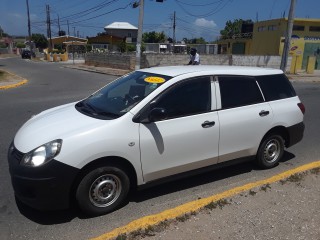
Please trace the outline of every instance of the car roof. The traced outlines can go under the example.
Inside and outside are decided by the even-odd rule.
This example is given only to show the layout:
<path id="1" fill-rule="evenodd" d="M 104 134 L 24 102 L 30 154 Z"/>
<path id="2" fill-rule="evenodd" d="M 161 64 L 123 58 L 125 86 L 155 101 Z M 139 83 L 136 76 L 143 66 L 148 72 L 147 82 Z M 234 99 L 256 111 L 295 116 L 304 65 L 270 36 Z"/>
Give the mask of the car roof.
<path id="1" fill-rule="evenodd" d="M 140 71 L 174 77 L 185 74 L 198 72 L 200 74 L 207 75 L 205 74 L 222 75 L 236 75 L 255 76 L 268 75 L 279 74 L 283 74 L 283 71 L 279 69 L 253 67 L 235 66 L 217 65 L 189 65 L 185 66 L 170 66 L 154 67 L 142 69 L 138 70 Z"/>

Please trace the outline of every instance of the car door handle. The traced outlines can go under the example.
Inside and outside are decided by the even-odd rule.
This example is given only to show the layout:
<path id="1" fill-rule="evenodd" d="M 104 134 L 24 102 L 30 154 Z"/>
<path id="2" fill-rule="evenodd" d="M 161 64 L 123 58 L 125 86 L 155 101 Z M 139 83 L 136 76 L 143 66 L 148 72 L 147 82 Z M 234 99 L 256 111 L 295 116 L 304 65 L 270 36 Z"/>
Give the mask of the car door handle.
<path id="1" fill-rule="evenodd" d="M 262 110 L 259 114 L 261 117 L 269 115 L 269 111 Z"/>
<path id="2" fill-rule="evenodd" d="M 215 125 L 215 122 L 213 121 L 209 122 L 211 121 L 205 121 L 205 122 L 201 124 L 203 128 L 207 128 L 211 127 Z"/>

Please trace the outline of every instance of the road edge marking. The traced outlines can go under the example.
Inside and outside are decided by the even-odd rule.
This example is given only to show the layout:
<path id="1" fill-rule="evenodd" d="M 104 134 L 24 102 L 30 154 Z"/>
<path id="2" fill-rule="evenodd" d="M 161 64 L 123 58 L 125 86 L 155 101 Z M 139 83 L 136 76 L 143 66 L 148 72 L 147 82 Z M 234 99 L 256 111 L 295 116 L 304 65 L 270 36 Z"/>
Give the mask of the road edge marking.
<path id="1" fill-rule="evenodd" d="M 166 220 L 175 218 L 188 213 L 199 210 L 212 202 L 216 202 L 216 201 L 236 195 L 254 188 L 262 186 L 262 185 L 274 183 L 287 178 L 294 174 L 304 172 L 315 168 L 320 167 L 320 161 L 316 161 L 281 173 L 273 176 L 269 178 L 250 183 L 240 186 L 234 188 L 212 196 L 200 199 L 183 204 L 174 208 L 169 209 L 159 213 L 143 217 L 132 221 L 126 225 L 116 228 L 111 231 L 91 239 L 92 240 L 109 240 L 115 238 L 120 235 L 129 233 L 140 229 L 144 229 L 150 226 L 156 225 Z"/>
<path id="2" fill-rule="evenodd" d="M 7 72 L 7 73 L 15 76 L 22 79 L 21 80 L 21 81 L 17 83 L 11 84 L 0 86 L 0 90 L 4 90 L 12 88 L 15 88 L 25 84 L 29 81 L 17 75 L 5 70 L 1 69 L 1 71 Z"/>

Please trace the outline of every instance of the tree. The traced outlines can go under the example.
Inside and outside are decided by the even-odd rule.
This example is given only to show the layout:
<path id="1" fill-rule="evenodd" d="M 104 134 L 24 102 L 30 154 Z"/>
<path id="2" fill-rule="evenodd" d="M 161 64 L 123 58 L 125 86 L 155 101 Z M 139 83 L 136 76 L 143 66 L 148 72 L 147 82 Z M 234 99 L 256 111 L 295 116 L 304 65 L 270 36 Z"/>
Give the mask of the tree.
<path id="1" fill-rule="evenodd" d="M 19 41 L 16 45 L 17 48 L 25 48 L 26 46 L 24 43 L 20 42 Z"/>
<path id="2" fill-rule="evenodd" d="M 63 30 L 60 30 L 58 33 L 59 36 L 65 36 L 66 34 L 67 33 Z"/>
<path id="3" fill-rule="evenodd" d="M 199 37 L 201 38 L 194 38 L 190 39 L 186 38 L 183 38 L 183 40 L 185 43 L 186 44 L 205 44 L 207 43 L 203 37 Z"/>
<path id="4" fill-rule="evenodd" d="M 147 32 L 143 33 L 142 37 L 142 41 L 145 43 L 161 43 L 165 42 L 167 38 L 164 32 L 162 31 L 161 33 L 153 31 L 151 32 Z"/>
<path id="5" fill-rule="evenodd" d="M 242 24 L 244 23 L 248 24 L 252 23 L 253 25 L 253 21 L 251 20 L 235 19 L 234 21 L 230 21 L 230 20 L 227 21 L 224 29 L 220 31 L 221 37 L 223 39 L 227 39 L 231 38 L 236 34 L 242 33 L 241 32 L 242 28 Z"/>
<path id="6" fill-rule="evenodd" d="M 31 38 L 32 40 L 35 44 L 37 48 L 42 49 L 46 48 L 48 45 L 48 41 L 46 37 L 42 34 L 32 34 Z"/>
<path id="7" fill-rule="evenodd" d="M 125 41 L 121 41 L 123 42 L 119 42 L 117 45 L 117 48 L 119 52 L 123 53 L 126 52 L 127 48 L 127 45 Z"/>
<path id="8" fill-rule="evenodd" d="M 5 37 L 9 37 L 9 34 L 5 33 L 3 29 L 2 29 L 0 25 L 0 38 Z"/>

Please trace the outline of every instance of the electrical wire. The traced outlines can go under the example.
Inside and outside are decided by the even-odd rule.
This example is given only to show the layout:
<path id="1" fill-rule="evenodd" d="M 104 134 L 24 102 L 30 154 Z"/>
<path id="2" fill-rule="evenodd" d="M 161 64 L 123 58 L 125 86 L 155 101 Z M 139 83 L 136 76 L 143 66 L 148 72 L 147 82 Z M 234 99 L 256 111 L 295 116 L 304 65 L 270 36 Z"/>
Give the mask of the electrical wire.
<path id="1" fill-rule="evenodd" d="M 211 11 L 204 14 L 197 14 L 199 15 L 194 14 L 187 10 L 181 4 L 178 0 L 175 0 L 175 1 L 180 8 L 187 14 L 194 17 L 206 17 L 211 16 L 221 11 L 228 3 L 232 1 L 233 0 L 223 0 L 219 1 L 215 9 L 211 10 Z"/>
<path id="2" fill-rule="evenodd" d="M 223 1 L 224 0 L 219 0 L 214 2 L 203 4 L 195 4 L 185 3 L 180 0 L 175 0 L 175 1 L 185 5 L 198 7 L 202 7 L 216 4 Z"/>

